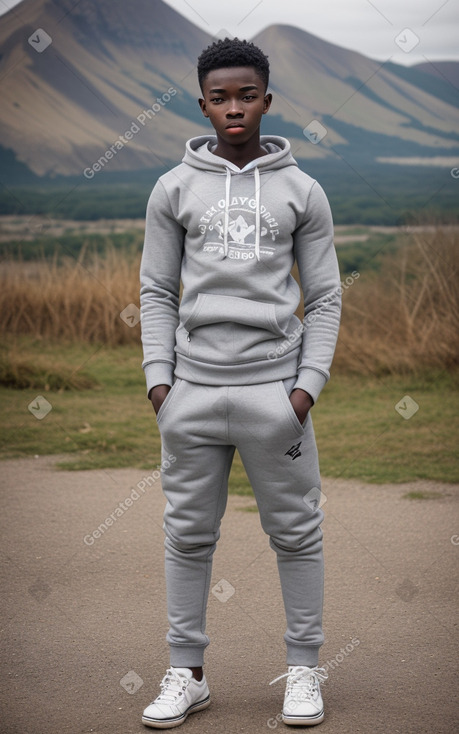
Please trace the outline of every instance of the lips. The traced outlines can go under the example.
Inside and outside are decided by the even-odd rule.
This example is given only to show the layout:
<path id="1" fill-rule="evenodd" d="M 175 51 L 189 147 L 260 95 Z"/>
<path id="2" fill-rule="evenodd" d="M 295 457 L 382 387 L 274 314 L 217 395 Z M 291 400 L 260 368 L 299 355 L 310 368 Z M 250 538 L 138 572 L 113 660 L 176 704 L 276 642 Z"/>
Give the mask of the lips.
<path id="1" fill-rule="evenodd" d="M 239 129 L 244 127 L 241 123 L 237 122 L 235 122 L 228 124 L 226 127 L 227 130 L 233 128 Z"/>

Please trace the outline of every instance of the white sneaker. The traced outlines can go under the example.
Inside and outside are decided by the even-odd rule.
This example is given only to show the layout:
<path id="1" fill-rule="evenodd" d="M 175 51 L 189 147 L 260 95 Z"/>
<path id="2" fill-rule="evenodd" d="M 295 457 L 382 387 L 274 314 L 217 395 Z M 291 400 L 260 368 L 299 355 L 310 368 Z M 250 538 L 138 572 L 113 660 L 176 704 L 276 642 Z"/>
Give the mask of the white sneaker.
<path id="1" fill-rule="evenodd" d="M 178 726 L 184 722 L 188 714 L 207 708 L 210 703 L 210 692 L 204 675 L 201 681 L 194 679 L 191 669 L 185 668 L 177 668 L 171 667 L 167 671 L 160 685 L 161 693 L 144 711 L 142 717 L 142 723 L 152 728 L 172 728 Z"/>
<path id="2" fill-rule="evenodd" d="M 289 666 L 288 672 L 273 680 L 270 685 L 287 676 L 286 690 L 282 714 L 282 721 L 288 725 L 301 725 L 305 726 L 318 724 L 322 722 L 324 717 L 324 711 L 323 702 L 320 690 L 320 682 L 324 682 L 328 678 L 328 674 L 324 668 L 315 667 L 311 668 L 304 666 Z"/>

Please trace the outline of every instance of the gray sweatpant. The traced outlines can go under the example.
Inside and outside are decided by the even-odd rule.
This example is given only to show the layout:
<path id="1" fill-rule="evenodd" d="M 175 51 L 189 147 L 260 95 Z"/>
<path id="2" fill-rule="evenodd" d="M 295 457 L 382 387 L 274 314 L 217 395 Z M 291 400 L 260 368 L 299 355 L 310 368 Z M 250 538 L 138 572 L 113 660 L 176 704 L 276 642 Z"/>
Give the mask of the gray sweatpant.
<path id="1" fill-rule="evenodd" d="M 287 665 L 317 666 L 319 647 L 323 644 L 322 617 L 323 596 L 322 511 L 319 507 L 320 485 L 318 458 L 311 416 L 301 426 L 288 397 L 297 378 L 287 380 L 246 386 L 208 386 L 177 379 L 160 409 L 157 418 L 162 440 L 163 460 L 172 454 L 177 459 L 162 475 L 162 485 L 167 501 L 164 517 L 166 584 L 170 628 L 167 634 L 173 667 L 201 667 L 209 639 L 205 632 L 207 602 L 211 578 L 212 558 L 220 532 L 220 524 L 226 507 L 228 478 L 236 447 L 239 452 L 257 501 L 261 523 L 276 553 L 288 628 L 284 636 L 287 647 Z"/>

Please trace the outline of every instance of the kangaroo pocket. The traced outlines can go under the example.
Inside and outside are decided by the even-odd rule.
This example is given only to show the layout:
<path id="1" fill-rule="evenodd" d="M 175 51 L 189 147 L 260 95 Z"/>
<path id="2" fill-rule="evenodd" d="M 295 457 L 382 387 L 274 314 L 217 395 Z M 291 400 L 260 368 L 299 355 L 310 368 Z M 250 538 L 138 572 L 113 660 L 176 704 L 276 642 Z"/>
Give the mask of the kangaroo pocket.
<path id="1" fill-rule="evenodd" d="M 266 359 L 274 341 L 285 338 L 287 332 L 278 321 L 275 304 L 257 301 L 240 297 L 199 293 L 190 314 L 183 320 L 183 328 L 179 328 L 177 334 L 177 346 L 179 351 L 196 360 L 215 363 L 240 362 Z"/>

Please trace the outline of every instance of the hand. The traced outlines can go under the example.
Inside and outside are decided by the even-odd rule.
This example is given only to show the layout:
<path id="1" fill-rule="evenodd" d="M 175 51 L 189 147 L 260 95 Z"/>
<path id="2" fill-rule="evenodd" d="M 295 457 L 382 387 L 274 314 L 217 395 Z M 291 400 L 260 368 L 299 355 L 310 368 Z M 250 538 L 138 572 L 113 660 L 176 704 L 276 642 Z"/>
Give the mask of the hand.
<path id="1" fill-rule="evenodd" d="M 313 406 L 314 402 L 311 396 L 305 391 L 301 389 L 297 388 L 292 391 L 290 395 L 290 401 L 293 407 L 298 419 L 301 424 L 303 424 L 311 407 Z"/>
<path id="2" fill-rule="evenodd" d="M 156 416 L 160 409 L 162 404 L 166 398 L 171 388 L 171 386 L 164 384 L 154 386 L 149 393 L 149 399 L 151 400 Z"/>

